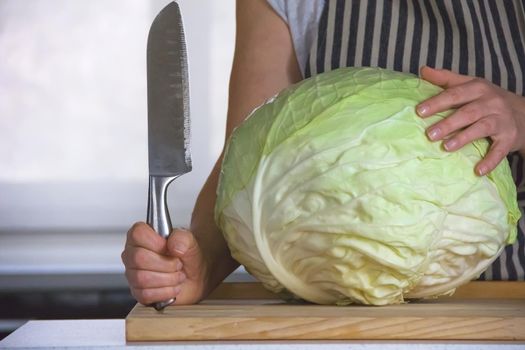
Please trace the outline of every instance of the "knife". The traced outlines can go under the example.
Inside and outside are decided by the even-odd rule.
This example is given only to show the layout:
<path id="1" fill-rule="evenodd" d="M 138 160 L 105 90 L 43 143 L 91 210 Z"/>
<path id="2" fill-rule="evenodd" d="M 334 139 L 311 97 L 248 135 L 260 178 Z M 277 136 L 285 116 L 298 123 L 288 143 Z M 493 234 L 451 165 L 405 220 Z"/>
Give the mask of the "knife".
<path id="1" fill-rule="evenodd" d="M 168 238 L 172 230 L 172 226 L 167 204 L 167 187 L 176 178 L 191 171 L 191 158 L 189 150 L 189 97 L 187 57 L 183 26 L 179 7 L 176 2 L 171 2 L 157 15 L 152 24 L 149 32 L 147 44 L 147 88 L 148 110 L 148 147 L 149 169 L 149 187 L 147 217 L 147 222 L 161 237 Z M 159 311 L 176 300 L 174 298 L 152 305 Z"/>

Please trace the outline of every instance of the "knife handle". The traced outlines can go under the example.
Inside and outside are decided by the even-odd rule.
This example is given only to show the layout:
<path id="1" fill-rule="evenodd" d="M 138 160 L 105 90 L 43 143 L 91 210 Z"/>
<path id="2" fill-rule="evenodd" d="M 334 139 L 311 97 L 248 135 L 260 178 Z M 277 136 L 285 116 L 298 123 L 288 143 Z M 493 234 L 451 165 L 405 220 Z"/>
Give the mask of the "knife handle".
<path id="1" fill-rule="evenodd" d="M 161 236 L 167 239 L 172 230 L 172 225 L 167 204 L 167 191 L 168 185 L 177 177 L 171 177 L 150 175 L 149 178 L 148 204 L 147 215 L 147 223 Z"/>
<path id="2" fill-rule="evenodd" d="M 177 176 L 160 176 L 150 175 L 149 178 L 148 204 L 147 211 L 147 223 L 161 236 L 167 239 L 172 230 L 172 225 L 167 204 L 167 189 L 169 185 Z M 173 297 L 172 299 L 156 303 L 152 305 L 158 312 L 176 300 Z"/>

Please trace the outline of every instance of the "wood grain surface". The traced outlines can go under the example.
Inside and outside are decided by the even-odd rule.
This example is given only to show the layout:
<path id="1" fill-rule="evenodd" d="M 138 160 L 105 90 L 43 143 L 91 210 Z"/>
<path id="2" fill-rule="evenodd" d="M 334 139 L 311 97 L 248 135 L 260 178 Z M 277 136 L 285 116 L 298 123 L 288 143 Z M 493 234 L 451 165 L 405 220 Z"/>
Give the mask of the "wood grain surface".
<path id="1" fill-rule="evenodd" d="M 508 299 L 525 299 L 525 283 L 513 281 L 473 281 L 458 288 L 452 296 L 445 296 L 442 298 L 453 298 L 468 299 L 472 298 L 495 299 L 505 298 Z M 255 282 L 245 282 L 243 283 L 224 283 L 219 285 L 210 295 L 207 299 L 280 299 L 277 295 L 272 293 L 264 288 L 261 283 Z"/>
<path id="2" fill-rule="evenodd" d="M 340 339 L 401 340 L 494 340 L 525 341 L 525 282 L 472 282 L 470 286 L 458 291 L 459 296 L 428 300 L 419 300 L 404 304 L 378 307 L 368 306 L 324 306 L 309 304 L 287 304 L 274 297 L 268 299 L 258 284 L 246 283 L 228 283 L 219 288 L 210 298 L 197 305 L 185 306 L 170 306 L 159 313 L 152 308 L 137 304 L 126 319 L 126 340 L 131 341 L 210 340 L 314 340 Z"/>

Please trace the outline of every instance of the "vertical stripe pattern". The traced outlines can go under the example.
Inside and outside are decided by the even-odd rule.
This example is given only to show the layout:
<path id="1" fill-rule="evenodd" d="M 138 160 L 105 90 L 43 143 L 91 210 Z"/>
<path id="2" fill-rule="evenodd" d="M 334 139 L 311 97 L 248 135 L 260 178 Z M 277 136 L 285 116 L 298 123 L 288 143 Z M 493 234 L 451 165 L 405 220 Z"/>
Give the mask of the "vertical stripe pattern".
<path id="1" fill-rule="evenodd" d="M 326 0 L 325 9 L 320 19 L 316 42 L 311 45 L 310 60 L 305 77 L 343 66 L 377 66 L 417 74 L 420 66 L 427 64 L 434 67 L 451 69 L 459 73 L 486 78 L 501 87 L 521 95 L 525 93 L 525 22 L 524 6 L 520 0 L 467 0 L 463 1 L 447 0 L 370 0 L 366 1 L 352 0 Z"/>
<path id="2" fill-rule="evenodd" d="M 319 22 L 317 36 L 311 46 L 305 73 L 307 77 L 344 66 L 374 66 L 418 74 L 419 68 L 424 65 L 452 70 L 462 74 L 484 78 L 505 89 L 525 97 L 525 6 L 523 0 L 439 0 L 327 0 Z M 518 226 L 518 239 L 516 244 L 506 247 L 500 257 L 482 274 L 481 279 L 525 280 L 525 160 L 517 153 L 512 153 L 508 158 L 518 191 L 518 202 L 523 215 Z"/>

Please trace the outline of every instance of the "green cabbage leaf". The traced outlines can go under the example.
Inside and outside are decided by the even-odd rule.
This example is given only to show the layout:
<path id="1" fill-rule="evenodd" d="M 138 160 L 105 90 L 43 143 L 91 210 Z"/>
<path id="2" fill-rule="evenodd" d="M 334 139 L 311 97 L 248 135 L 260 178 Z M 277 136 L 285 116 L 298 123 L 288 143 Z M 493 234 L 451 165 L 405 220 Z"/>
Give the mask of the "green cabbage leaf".
<path id="1" fill-rule="evenodd" d="M 421 119 L 414 111 L 418 103 L 439 93 L 441 89 L 413 75 L 376 68 L 341 68 L 305 80 L 283 91 L 256 109 L 231 135 L 224 155 L 217 195 L 215 218 L 227 241 L 233 257 L 273 292 L 322 304 L 344 304 L 355 303 L 381 305 L 403 302 L 407 298 L 433 297 L 452 293 L 456 287 L 478 277 L 516 237 L 516 223 L 520 216 L 516 198 L 516 190 L 506 159 L 487 176 L 479 177 L 474 172 L 474 166 L 487 152 L 490 143 L 484 139 L 476 141 L 455 152 L 444 152 L 439 142 L 430 142 L 425 135 L 425 128 L 449 115 L 452 111 Z"/>

